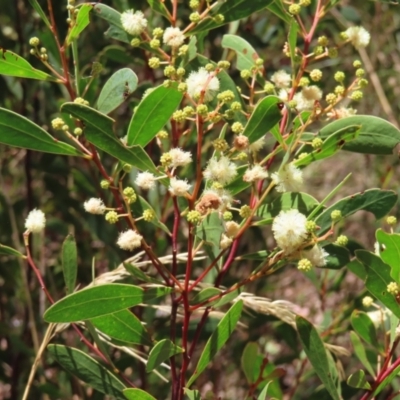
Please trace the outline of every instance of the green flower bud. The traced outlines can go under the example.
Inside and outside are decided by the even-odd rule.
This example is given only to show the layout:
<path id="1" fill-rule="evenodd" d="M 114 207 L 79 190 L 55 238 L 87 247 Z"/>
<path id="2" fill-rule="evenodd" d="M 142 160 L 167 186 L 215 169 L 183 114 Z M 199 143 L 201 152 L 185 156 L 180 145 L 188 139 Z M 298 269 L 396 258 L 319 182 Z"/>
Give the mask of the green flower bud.
<path id="1" fill-rule="evenodd" d="M 332 221 L 336 222 L 340 220 L 341 218 L 342 220 L 342 214 L 340 210 L 333 210 L 331 213 L 331 217 Z"/>
<path id="2" fill-rule="evenodd" d="M 107 180 L 101 180 L 100 184 L 101 188 L 106 190 L 107 189 L 110 187 L 110 182 Z"/>
<path id="3" fill-rule="evenodd" d="M 305 258 L 304 258 L 300 260 L 299 260 L 298 264 L 298 268 L 300 271 L 307 272 L 311 270 L 312 269 L 312 265 L 311 261 Z"/>
<path id="4" fill-rule="evenodd" d="M 239 214 L 242 218 L 246 218 L 250 217 L 252 211 L 249 205 L 245 205 L 240 208 Z"/>
<path id="5" fill-rule="evenodd" d="M 192 210 L 188 212 L 187 217 L 188 222 L 195 224 L 196 224 L 201 221 L 201 216 L 200 212 L 195 210 Z"/>
<path id="6" fill-rule="evenodd" d="M 111 224 L 115 224 L 118 220 L 118 216 L 117 212 L 113 211 L 108 211 L 105 216 L 105 220 Z"/>

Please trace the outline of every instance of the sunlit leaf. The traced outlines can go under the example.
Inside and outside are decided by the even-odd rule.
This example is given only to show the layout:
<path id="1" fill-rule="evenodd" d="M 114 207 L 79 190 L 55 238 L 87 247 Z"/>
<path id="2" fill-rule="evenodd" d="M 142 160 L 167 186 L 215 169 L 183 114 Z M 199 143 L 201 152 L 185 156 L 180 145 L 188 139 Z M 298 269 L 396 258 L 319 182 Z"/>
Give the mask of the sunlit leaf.
<path id="1" fill-rule="evenodd" d="M 320 130 L 319 135 L 320 137 L 325 138 L 337 131 L 355 125 L 360 125 L 361 127 L 360 133 L 356 139 L 344 144 L 343 150 L 346 150 L 359 153 L 374 154 L 392 154 L 394 146 L 400 143 L 400 131 L 395 126 L 383 119 L 374 116 L 360 115 L 356 115 L 345 118 L 337 119 L 336 121 L 332 122 Z"/>
<path id="2" fill-rule="evenodd" d="M 267 96 L 258 102 L 252 114 L 245 127 L 243 134 L 249 138 L 249 142 L 252 143 L 256 141 L 262 137 L 280 121 L 282 117 L 281 112 L 281 107 L 282 101 L 278 97 L 274 96 Z"/>
<path id="3" fill-rule="evenodd" d="M 126 399 L 131 400 L 157 400 L 147 392 L 143 390 L 136 388 L 130 388 L 128 389 L 123 390 L 123 393 Z"/>
<path id="4" fill-rule="evenodd" d="M 165 87 L 161 85 L 150 92 L 138 105 L 129 124 L 127 140 L 128 145 L 135 145 L 146 146 L 157 134 L 165 125 L 169 120 L 173 113 L 179 105 L 183 97 L 183 93 L 179 91 L 174 87 Z"/>
<path id="5" fill-rule="evenodd" d="M 400 235 L 396 233 L 391 234 L 387 233 L 380 229 L 378 229 L 376 233 L 376 238 L 378 242 L 383 248 L 380 254 L 383 261 L 388 264 L 391 268 L 390 274 L 394 281 L 400 282 Z"/>
<path id="6" fill-rule="evenodd" d="M 349 376 L 347 380 L 347 384 L 352 387 L 364 389 L 369 390 L 371 387 L 367 380 L 366 379 L 365 374 L 363 370 L 358 370 L 357 372 Z"/>
<path id="7" fill-rule="evenodd" d="M 258 374 L 259 366 L 256 362 L 258 354 L 258 344 L 255 342 L 250 342 L 246 344 L 241 357 L 241 367 L 246 377 L 248 384 L 250 385 L 254 382 L 256 378 L 255 374 Z"/>
<path id="8" fill-rule="evenodd" d="M 196 234 L 197 238 L 204 241 L 204 248 L 207 252 L 211 259 L 216 258 L 221 251 L 220 246 L 220 242 L 221 236 L 224 231 L 223 223 L 220 217 L 217 212 L 213 212 L 206 216 L 202 221 L 196 228 Z"/>
<path id="9" fill-rule="evenodd" d="M 375 297 L 380 301 L 400 319 L 400 306 L 397 302 L 395 296 L 387 292 L 387 285 L 394 280 L 390 277 L 390 266 L 384 263 L 380 257 L 370 252 L 363 250 L 356 250 L 356 258 L 366 267 L 367 274 L 367 278 L 365 283 L 366 287 L 371 293 Z"/>
<path id="10" fill-rule="evenodd" d="M 320 228 L 319 233 L 322 234 L 326 232 L 330 227 L 332 222 L 331 215 L 332 211 L 337 210 L 341 211 L 343 218 L 345 218 L 353 214 L 358 211 L 363 210 L 368 211 L 374 214 L 375 218 L 379 219 L 386 215 L 397 202 L 397 196 L 395 192 L 387 190 L 374 189 L 370 189 L 365 191 L 351 195 L 340 200 L 325 210 L 317 217 L 315 221 Z"/>
<path id="11" fill-rule="evenodd" d="M 354 140 L 359 136 L 360 130 L 359 126 L 352 125 L 337 131 L 325 139 L 321 147 L 309 153 L 304 157 L 295 161 L 294 163 L 297 167 L 302 166 L 306 166 L 312 162 L 324 159 L 332 156 L 338 151 L 347 143 Z"/>
<path id="12" fill-rule="evenodd" d="M 91 10 L 93 9 L 93 5 L 89 4 L 83 4 L 77 9 L 79 10 L 71 30 L 70 30 L 68 35 L 66 39 L 66 42 L 68 45 L 72 42 L 77 39 L 83 30 L 89 25 L 90 21 L 89 15 Z"/>
<path id="13" fill-rule="evenodd" d="M 57 82 L 58 80 L 50 75 L 40 70 L 36 69 L 26 60 L 17 54 L 16 54 L 11 51 L 0 48 L 0 75 L 5 75 L 24 78 L 40 80 Z"/>
<path id="14" fill-rule="evenodd" d="M 120 311 L 141 303 L 145 303 L 151 300 L 165 295 L 171 292 L 171 288 L 163 287 L 153 288 L 145 290 L 138 286 L 113 283 L 115 284 L 102 284 L 78 291 L 63 298 L 51 306 L 44 314 L 44 319 L 48 322 L 72 322 L 90 319 Z"/>
<path id="15" fill-rule="evenodd" d="M 137 146 L 127 147 L 122 144 L 121 140 L 116 137 L 113 132 L 113 120 L 105 115 L 85 105 L 73 103 L 64 103 L 61 108 L 62 111 L 68 113 L 81 120 L 85 123 L 84 133 L 86 138 L 97 147 L 123 162 L 136 167 L 144 171 L 148 171 L 159 175 L 159 173 L 148 155 L 141 146 Z"/>
<path id="16" fill-rule="evenodd" d="M 237 55 L 237 62 L 236 66 L 238 70 L 250 69 L 255 66 L 255 62 L 259 57 L 255 49 L 245 40 L 241 37 L 236 35 L 225 34 L 222 39 L 221 45 L 223 48 L 232 49 Z"/>
<path id="17" fill-rule="evenodd" d="M 90 319 L 93 325 L 102 332 L 115 339 L 132 344 L 143 344 L 147 345 L 151 344 L 150 336 L 138 318 L 129 310 L 125 309 L 111 314 L 104 315 Z"/>
<path id="18" fill-rule="evenodd" d="M 160 364 L 177 354 L 185 352 L 184 350 L 178 346 L 177 346 L 168 339 L 163 339 L 155 344 L 151 350 L 149 356 L 146 366 L 146 372 L 150 372 L 157 368 Z"/>
<path id="19" fill-rule="evenodd" d="M 67 143 L 64 143 L 56 139 L 40 127 L 26 118 L 17 113 L 6 109 L 0 108 L 0 142 L 7 145 L 17 147 L 43 152 L 69 156 L 82 156 L 81 152 Z"/>
<path id="20" fill-rule="evenodd" d="M 365 340 L 368 343 L 377 348 L 379 347 L 378 342 L 376 330 L 374 325 L 372 321 L 369 316 L 365 313 L 357 310 L 354 310 L 351 316 L 351 323 L 353 328 L 361 338 Z"/>
<path id="21" fill-rule="evenodd" d="M 124 68 L 115 72 L 107 81 L 104 85 L 100 93 L 97 103 L 97 107 L 99 111 L 105 114 L 108 114 L 124 102 L 127 97 L 136 89 L 138 80 L 136 75 L 130 68 Z"/>

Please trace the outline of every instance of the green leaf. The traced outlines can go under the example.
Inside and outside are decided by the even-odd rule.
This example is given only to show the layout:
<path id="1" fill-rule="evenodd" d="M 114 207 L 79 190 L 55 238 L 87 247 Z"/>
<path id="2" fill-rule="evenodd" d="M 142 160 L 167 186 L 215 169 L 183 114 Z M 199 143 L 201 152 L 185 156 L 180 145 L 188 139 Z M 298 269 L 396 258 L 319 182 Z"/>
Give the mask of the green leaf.
<path id="1" fill-rule="evenodd" d="M 97 317 L 90 320 L 93 325 L 102 332 L 111 337 L 118 340 L 132 344 L 141 344 L 148 345 L 152 343 L 149 334 L 140 321 L 133 313 L 126 309 L 114 313 Z"/>
<path id="2" fill-rule="evenodd" d="M 400 319 L 400 306 L 397 302 L 395 296 L 387 292 L 387 285 L 394 280 L 390 277 L 390 267 L 385 263 L 382 260 L 379 256 L 364 250 L 356 250 L 356 258 L 366 267 L 367 273 L 367 278 L 365 284 L 369 292 L 380 301 Z"/>
<path id="3" fill-rule="evenodd" d="M 149 171 L 155 174 L 160 175 L 147 153 L 139 146 L 125 147 L 119 139 L 114 136 L 113 129 L 113 120 L 105 115 L 91 108 L 81 104 L 71 103 L 64 103 L 61 108 L 62 112 L 68 113 L 85 122 L 85 127 L 84 132 L 86 139 L 100 149 L 106 152 L 122 162 L 136 167 L 144 171 Z"/>
<path id="4" fill-rule="evenodd" d="M 309 153 L 304 157 L 294 162 L 297 167 L 306 166 L 315 161 L 324 159 L 332 156 L 342 148 L 347 142 L 355 140 L 358 136 L 360 132 L 360 127 L 358 126 L 352 125 L 337 131 L 325 139 L 321 147 Z"/>
<path id="5" fill-rule="evenodd" d="M 257 210 L 256 215 L 264 220 L 255 223 L 255 225 L 263 225 L 267 223 L 272 223 L 272 219 L 278 215 L 281 210 L 286 211 L 292 209 L 296 209 L 301 213 L 307 216 L 309 214 L 320 204 L 316 199 L 309 195 L 305 193 L 299 192 L 287 192 L 280 195 L 274 200 L 268 204 L 264 204 Z"/>
<path id="6" fill-rule="evenodd" d="M 218 308 L 223 306 L 234 301 L 240 294 L 242 290 L 243 289 L 239 288 L 228 293 L 221 298 L 214 306 L 214 308 Z"/>
<path id="7" fill-rule="evenodd" d="M 322 248 L 329 254 L 326 258 L 326 265 L 320 268 L 335 269 L 339 269 L 347 265 L 350 261 L 350 253 L 347 248 L 338 245 L 332 244 L 327 245 Z"/>
<path id="8" fill-rule="evenodd" d="M 255 66 L 255 62 L 259 57 L 255 49 L 245 40 L 239 36 L 235 35 L 225 34 L 222 39 L 221 45 L 223 48 L 230 49 L 236 52 L 237 56 L 237 64 L 236 66 L 238 70 L 250 69 Z"/>
<path id="9" fill-rule="evenodd" d="M 394 379 L 400 374 L 400 365 L 399 365 L 395 368 L 394 368 L 392 372 L 387 376 L 385 378 L 379 385 L 371 394 L 369 398 L 375 398 L 387 385 L 391 384 Z"/>
<path id="10" fill-rule="evenodd" d="M 355 259 L 354 259 L 347 265 L 347 269 L 357 276 L 359 278 L 364 281 L 365 281 L 366 277 L 367 277 L 367 273 L 365 268 L 364 265 Z"/>
<path id="11" fill-rule="evenodd" d="M 368 371 L 371 376 L 374 376 L 375 374 L 374 370 L 371 365 L 368 359 L 364 344 L 363 343 L 357 334 L 353 331 L 350 332 L 350 337 L 354 350 L 355 353 L 357 357 L 363 365 Z"/>
<path id="12" fill-rule="evenodd" d="M 211 361 L 216 354 L 226 342 L 232 334 L 241 315 L 243 305 L 243 301 L 239 300 L 232 306 L 218 324 L 217 329 L 213 333 L 207 342 L 204 348 L 194 372 L 187 384 L 188 387 L 197 379 Z"/>
<path id="13" fill-rule="evenodd" d="M 173 356 L 180 353 L 182 353 L 185 351 L 183 349 L 176 345 L 168 339 L 163 339 L 154 346 L 150 352 L 148 360 L 146 366 L 146 372 L 150 372 L 157 368 L 159 365 Z"/>
<path id="14" fill-rule="evenodd" d="M 293 69 L 293 74 L 295 71 L 294 67 L 296 63 L 295 64 L 296 49 L 298 30 L 299 32 L 299 26 L 296 20 L 292 19 L 290 23 L 288 37 L 288 42 L 290 54 L 291 61 Z"/>
<path id="15" fill-rule="evenodd" d="M 281 1 L 276 1 L 271 4 L 267 6 L 267 9 L 276 15 L 288 24 L 290 24 L 293 18 L 290 14 L 287 13 Z"/>
<path id="16" fill-rule="evenodd" d="M 58 82 L 58 80 L 50 75 L 40 70 L 36 69 L 26 60 L 17 54 L 5 49 L 0 48 L 0 75 L 6 75 L 16 77 L 26 78 L 39 80 L 48 81 Z"/>
<path id="17" fill-rule="evenodd" d="M 93 5 L 89 4 L 82 4 L 79 8 L 79 10 L 72 28 L 69 33 L 66 39 L 66 44 L 68 45 L 79 37 L 80 33 L 89 25 L 90 21 L 89 15 L 91 10 L 93 9 Z"/>
<path id="18" fill-rule="evenodd" d="M 380 252 L 380 256 L 384 262 L 388 264 L 391 268 L 390 274 L 394 281 L 400 283 L 400 235 L 395 233 L 391 234 L 387 233 L 380 229 L 378 229 L 376 233 L 376 238 L 379 244 L 385 246 L 383 250 Z"/>
<path id="19" fill-rule="evenodd" d="M 179 91 L 174 87 L 169 87 L 167 88 L 161 85 L 150 92 L 138 105 L 129 124 L 127 141 L 128 145 L 137 145 L 146 146 L 157 134 L 165 125 L 169 120 L 173 113 L 179 105 L 183 97 L 183 93 Z"/>
<path id="20" fill-rule="evenodd" d="M 327 390 L 334 400 L 340 400 L 341 397 L 337 389 L 338 377 L 336 369 L 332 365 L 332 359 L 328 358 L 324 344 L 315 328 L 305 319 L 297 315 L 296 320 L 297 330 L 305 352 L 316 373 L 321 380 Z"/>
<path id="21" fill-rule="evenodd" d="M 156 279 L 151 277 L 147 275 L 138 267 L 129 263 L 124 263 L 124 266 L 127 271 L 136 278 L 144 282 L 160 284 L 161 282 Z"/>
<path id="22" fill-rule="evenodd" d="M 152 9 L 157 12 L 159 13 L 168 19 L 170 19 L 169 13 L 167 12 L 165 4 L 162 1 L 158 0 L 147 0 L 147 1 Z"/>
<path id="23" fill-rule="evenodd" d="M 214 287 L 209 287 L 202 290 L 198 293 L 196 295 L 191 302 L 191 304 L 198 304 L 202 303 L 208 299 L 215 296 L 220 294 L 221 290 Z M 208 305 L 206 306 L 211 306 L 217 303 L 221 299 L 218 299 L 206 304 Z"/>
<path id="24" fill-rule="evenodd" d="M 108 114 L 122 104 L 129 95 L 135 91 L 138 81 L 136 74 L 129 68 L 122 68 L 113 74 L 104 85 L 100 93 L 97 103 L 97 107 L 100 112 L 104 114 Z"/>
<path id="25" fill-rule="evenodd" d="M 333 210 L 340 210 L 342 214 L 343 218 L 345 218 L 353 214 L 358 211 L 363 210 L 368 211 L 374 214 L 375 218 L 379 219 L 386 215 L 397 202 L 397 195 L 392 191 L 376 189 L 370 189 L 365 191 L 351 195 L 342 199 L 325 210 L 316 218 L 315 222 L 320 228 L 319 233 L 323 234 L 329 230 L 331 225 L 331 214 Z"/>
<path id="26" fill-rule="evenodd" d="M 209 256 L 212 260 L 216 258 L 221 251 L 220 246 L 220 242 L 221 236 L 224 231 L 223 223 L 218 213 L 216 212 L 212 212 L 204 218 L 200 224 L 196 228 L 196 237 L 199 239 L 204 241 L 204 248 Z"/>
<path id="27" fill-rule="evenodd" d="M 33 8 L 41 18 L 46 25 L 49 30 L 51 30 L 51 26 L 50 22 L 47 17 L 45 13 L 40 5 L 37 0 L 29 0 L 29 2 Z"/>
<path id="28" fill-rule="evenodd" d="M 255 108 L 244 129 L 243 135 L 247 136 L 249 138 L 249 142 L 252 143 L 256 141 L 262 137 L 280 121 L 282 117 L 280 105 L 283 103 L 278 97 L 274 96 L 267 96 L 258 103 Z"/>
<path id="29" fill-rule="evenodd" d="M 360 370 L 355 373 L 349 376 L 347 380 L 347 384 L 352 387 L 364 389 L 368 390 L 372 388 L 371 387 L 367 380 L 366 380 L 364 370 Z"/>
<path id="30" fill-rule="evenodd" d="M 150 210 L 154 212 L 155 213 L 154 209 L 151 206 L 143 197 L 139 196 L 138 197 L 138 201 L 134 202 L 136 203 L 131 204 L 131 209 L 135 216 L 139 217 L 143 215 L 144 210 Z M 171 232 L 170 231 L 166 225 L 159 221 L 161 220 L 157 217 L 152 220 L 146 223 L 150 223 L 159 228 L 165 232 L 169 235 L 172 236 Z"/>
<path id="31" fill-rule="evenodd" d="M 392 346 L 397 336 L 396 330 L 399 324 L 400 319 L 391 313 L 390 316 L 390 339 L 389 348 L 392 348 Z"/>
<path id="32" fill-rule="evenodd" d="M 155 398 L 145 391 L 141 389 L 135 388 L 131 388 L 123 390 L 123 393 L 126 399 L 131 400 L 156 400 Z"/>
<path id="33" fill-rule="evenodd" d="M 210 30 L 222 25 L 226 24 L 230 22 L 245 18 L 256 12 L 265 8 L 276 0 L 254 0 L 250 1 L 246 0 L 236 0 L 234 1 L 228 1 L 222 4 L 216 13 L 224 15 L 224 20 L 222 23 L 218 23 L 211 19 L 206 19 L 201 22 L 193 29 L 189 32 L 192 34 Z"/>
<path id="34" fill-rule="evenodd" d="M 16 147 L 24 148 L 37 151 L 62 155 L 73 156 L 82 156 L 81 152 L 68 144 L 59 141 L 53 137 L 40 127 L 32 122 L 28 119 L 16 113 L 6 109 L 0 108 L 0 129 L 1 133 L 0 138 L 0 143 Z"/>
<path id="35" fill-rule="evenodd" d="M 45 312 L 44 319 L 48 322 L 74 322 L 89 319 L 123 310 L 136 305 L 167 294 L 171 292 L 171 289 L 166 287 L 153 288 L 144 290 L 140 287 L 124 284 L 103 284 L 78 291 L 65 297 L 54 304 Z"/>
<path id="36" fill-rule="evenodd" d="M 379 347 L 378 343 L 376 330 L 374 325 L 372 321 L 366 313 L 358 310 L 354 310 L 351 316 L 351 324 L 353 328 L 359 336 L 374 347 L 377 348 Z"/>
<path id="37" fill-rule="evenodd" d="M 77 349 L 61 345 L 50 344 L 47 348 L 48 350 L 60 365 L 68 372 L 86 383 L 91 387 L 100 392 L 110 396 L 118 400 L 124 400 L 124 397 L 121 391 L 126 388 L 116 376 L 95 360 L 81 351 Z"/>
<path id="38" fill-rule="evenodd" d="M 201 397 L 199 391 L 195 390 L 191 390 L 187 388 L 184 388 L 185 393 L 189 400 L 201 400 Z"/>
<path id="39" fill-rule="evenodd" d="M 23 257 L 23 254 L 12 248 L 11 247 L 0 244 L 0 255 L 7 255 L 12 256 Z"/>
<path id="40" fill-rule="evenodd" d="M 68 293 L 72 293 L 75 289 L 77 273 L 77 249 L 75 239 L 72 235 L 68 235 L 64 241 L 62 248 L 62 265 L 63 269 L 64 279 Z"/>
<path id="41" fill-rule="evenodd" d="M 259 395 L 257 400 L 266 400 L 267 398 L 267 397 L 269 386 L 273 381 L 269 381 L 264 387 L 260 394 L 261 395 Z"/>
<path id="42" fill-rule="evenodd" d="M 249 385 L 255 382 L 256 376 L 254 375 L 258 373 L 259 365 L 256 365 L 256 362 L 258 354 L 258 344 L 255 342 L 249 342 L 245 347 L 242 354 L 241 361 L 241 367 L 246 377 L 246 379 Z"/>
<path id="43" fill-rule="evenodd" d="M 105 33 L 106 38 L 113 38 L 129 44 L 133 36 L 130 35 L 123 29 L 121 21 L 121 13 L 110 7 L 104 4 L 97 3 L 94 7 L 93 12 L 99 17 L 107 21 L 110 25 L 109 29 Z"/>
<path id="44" fill-rule="evenodd" d="M 358 138 L 344 145 L 343 150 L 345 150 L 359 153 L 374 154 L 392 154 L 393 149 L 400 141 L 400 131 L 393 125 L 383 119 L 373 116 L 357 115 L 350 117 L 339 119 L 325 126 L 319 133 L 320 137 L 324 138 L 329 136 L 333 133 L 344 128 L 355 125 L 360 125 L 361 129 Z"/>
<path id="45" fill-rule="evenodd" d="M 235 260 L 247 260 L 264 261 L 268 256 L 269 252 L 265 250 L 261 250 L 257 252 L 244 254 L 236 257 Z"/>

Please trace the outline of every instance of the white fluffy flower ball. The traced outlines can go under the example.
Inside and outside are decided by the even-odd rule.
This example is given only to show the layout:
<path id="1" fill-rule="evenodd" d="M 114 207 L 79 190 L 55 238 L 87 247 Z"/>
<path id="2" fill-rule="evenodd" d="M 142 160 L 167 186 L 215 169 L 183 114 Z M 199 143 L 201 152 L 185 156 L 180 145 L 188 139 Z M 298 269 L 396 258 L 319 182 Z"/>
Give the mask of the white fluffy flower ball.
<path id="1" fill-rule="evenodd" d="M 174 148 L 169 151 L 169 153 L 172 159 L 171 163 L 172 167 L 184 166 L 192 162 L 192 154 L 189 152 L 183 151 L 182 149 L 178 148 Z"/>
<path id="2" fill-rule="evenodd" d="M 141 246 L 141 240 L 143 239 L 142 235 L 139 234 L 135 231 L 131 229 L 128 230 L 120 233 L 119 238 L 118 236 L 117 244 L 121 249 L 131 251 Z"/>
<path id="3" fill-rule="evenodd" d="M 177 179 L 176 177 L 172 177 L 170 180 L 169 192 L 173 195 L 176 196 L 183 196 L 190 190 L 191 186 L 186 180 Z"/>
<path id="4" fill-rule="evenodd" d="M 233 240 L 234 239 L 230 238 L 224 234 L 222 234 L 220 241 L 220 247 L 221 249 L 225 249 L 231 246 Z"/>
<path id="5" fill-rule="evenodd" d="M 191 72 L 186 81 L 188 94 L 193 98 L 196 99 L 200 98 L 201 93 L 204 91 L 204 101 L 206 102 L 210 101 L 214 98 L 218 91 L 220 87 L 220 83 L 217 77 L 211 75 L 206 69 L 202 67 L 197 72 Z"/>
<path id="6" fill-rule="evenodd" d="M 260 151 L 265 145 L 266 144 L 265 140 L 265 136 L 262 137 L 256 141 L 250 144 L 248 148 L 249 150 L 250 151 L 256 153 Z"/>
<path id="7" fill-rule="evenodd" d="M 303 87 L 301 92 L 305 100 L 308 101 L 312 102 L 317 101 L 322 99 L 322 93 L 321 89 L 317 86 L 316 85 L 313 85 L 309 86 Z"/>
<path id="8" fill-rule="evenodd" d="M 147 190 L 152 189 L 155 185 L 156 178 L 154 174 L 151 173 L 146 171 L 147 172 L 142 172 L 137 175 L 135 182 L 139 187 L 145 190 Z"/>
<path id="9" fill-rule="evenodd" d="M 307 237 L 307 231 L 306 226 L 307 218 L 296 209 L 291 209 L 287 211 L 281 211 L 274 219 L 272 226 L 273 235 L 278 245 L 283 251 L 285 254 L 289 254 L 297 250 Z"/>
<path id="10" fill-rule="evenodd" d="M 124 30 L 130 34 L 136 36 L 140 35 L 147 27 L 147 20 L 144 15 L 141 11 L 128 10 L 121 14 L 121 23 Z"/>
<path id="11" fill-rule="evenodd" d="M 181 46 L 184 42 L 185 41 L 185 37 L 182 31 L 177 27 L 169 27 L 167 28 L 166 28 L 163 36 L 163 40 L 166 45 L 173 47 L 177 47 Z"/>
<path id="12" fill-rule="evenodd" d="M 298 168 L 292 163 L 289 163 L 284 166 L 279 172 L 273 173 L 271 177 L 273 181 L 276 185 L 276 190 L 279 192 L 298 192 L 302 190 L 303 184 L 303 176 L 302 171 Z"/>
<path id="13" fill-rule="evenodd" d="M 368 31 L 364 28 L 362 27 L 349 27 L 345 32 L 346 35 L 349 39 L 353 46 L 357 49 L 366 47 L 369 44 L 370 40 L 370 35 Z"/>
<path id="14" fill-rule="evenodd" d="M 312 249 L 303 251 L 302 256 L 307 259 L 311 262 L 313 266 L 318 267 L 322 267 L 326 265 L 326 258 L 328 255 L 328 253 L 318 245 L 315 245 Z"/>
<path id="15" fill-rule="evenodd" d="M 100 198 L 90 198 L 89 200 L 84 202 L 84 208 L 86 212 L 93 214 L 99 214 L 99 215 L 103 214 L 106 210 L 106 208 L 103 202 Z"/>
<path id="16" fill-rule="evenodd" d="M 279 70 L 272 75 L 271 80 L 275 85 L 278 88 L 282 89 L 290 87 L 291 81 L 291 77 L 287 72 L 283 70 Z"/>
<path id="17" fill-rule="evenodd" d="M 34 233 L 38 233 L 44 230 L 46 221 L 45 215 L 41 210 L 35 209 L 31 211 L 30 211 L 25 221 L 25 228 L 31 232 Z"/>
<path id="18" fill-rule="evenodd" d="M 251 168 L 248 168 L 245 172 L 243 176 L 243 180 L 246 182 L 252 182 L 265 179 L 268 177 L 268 172 L 261 166 L 257 164 Z"/>
<path id="19" fill-rule="evenodd" d="M 219 159 L 215 158 L 210 159 L 206 168 L 203 173 L 204 177 L 207 179 L 218 182 L 223 185 L 225 185 L 229 183 L 236 177 L 237 173 L 237 166 L 226 157 L 222 155 Z"/>

